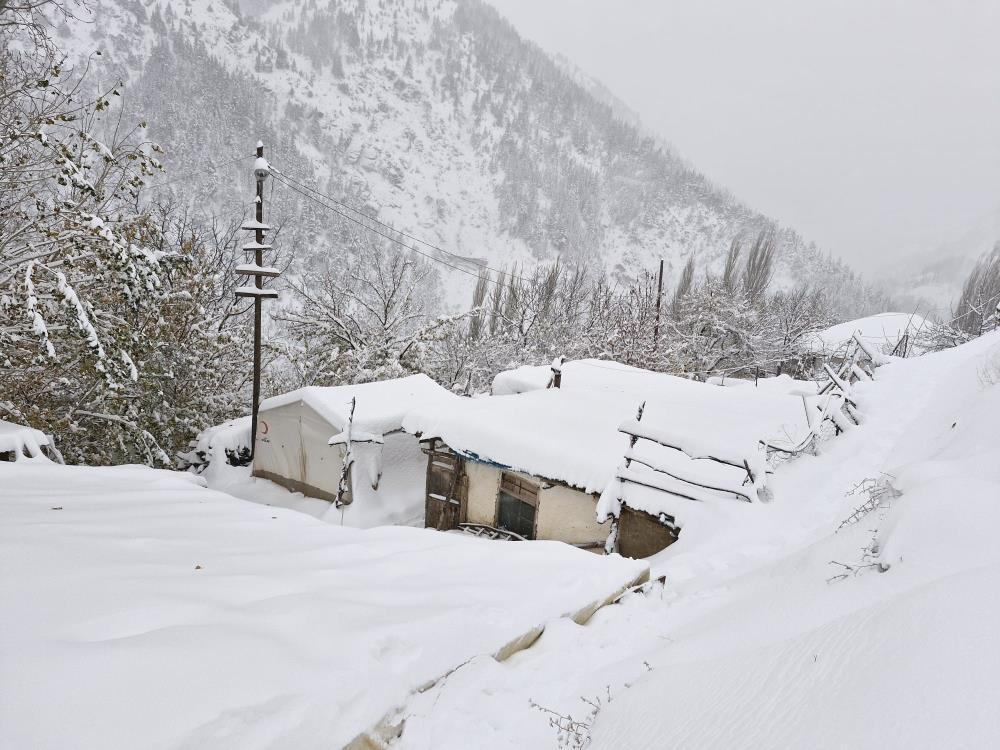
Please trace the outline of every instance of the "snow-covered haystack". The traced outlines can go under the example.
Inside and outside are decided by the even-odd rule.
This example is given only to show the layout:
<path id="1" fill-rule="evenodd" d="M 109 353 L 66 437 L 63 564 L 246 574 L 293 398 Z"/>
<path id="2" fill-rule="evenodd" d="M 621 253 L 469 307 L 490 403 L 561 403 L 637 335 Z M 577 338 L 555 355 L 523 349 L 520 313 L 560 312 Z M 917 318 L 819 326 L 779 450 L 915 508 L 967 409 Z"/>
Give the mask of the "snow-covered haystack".
<path id="1" fill-rule="evenodd" d="M 6 454 L 14 461 L 48 461 L 47 452 L 57 456 L 52 439 L 39 430 L 0 419 L 0 454 Z"/>
<path id="2" fill-rule="evenodd" d="M 213 463 L 218 471 L 219 463 L 225 463 L 231 466 L 245 465 L 249 460 L 251 449 L 251 418 L 247 416 L 225 422 L 206 429 L 199 433 L 192 445 L 191 450 L 180 456 L 189 466 L 199 473 L 212 469 Z"/>

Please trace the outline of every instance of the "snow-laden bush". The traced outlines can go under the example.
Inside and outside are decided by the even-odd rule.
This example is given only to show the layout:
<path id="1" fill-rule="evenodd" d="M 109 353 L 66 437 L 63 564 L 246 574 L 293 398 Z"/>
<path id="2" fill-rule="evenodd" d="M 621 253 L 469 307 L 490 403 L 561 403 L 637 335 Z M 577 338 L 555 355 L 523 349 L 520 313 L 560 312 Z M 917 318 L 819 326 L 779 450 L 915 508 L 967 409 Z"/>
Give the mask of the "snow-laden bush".
<path id="1" fill-rule="evenodd" d="M 247 370 L 241 319 L 231 316 L 232 296 L 226 293 L 234 233 L 197 220 L 173 206 L 144 206 L 142 190 L 148 178 L 159 171 L 158 147 L 144 137 L 144 123 L 131 127 L 121 120 L 119 85 L 87 98 L 94 85 L 84 71 L 67 70 L 38 13 L 54 3 L 0 4 L 0 338 L 0 389 L 3 413 L 56 435 L 67 462 L 169 464 L 200 428 L 232 415 Z"/>

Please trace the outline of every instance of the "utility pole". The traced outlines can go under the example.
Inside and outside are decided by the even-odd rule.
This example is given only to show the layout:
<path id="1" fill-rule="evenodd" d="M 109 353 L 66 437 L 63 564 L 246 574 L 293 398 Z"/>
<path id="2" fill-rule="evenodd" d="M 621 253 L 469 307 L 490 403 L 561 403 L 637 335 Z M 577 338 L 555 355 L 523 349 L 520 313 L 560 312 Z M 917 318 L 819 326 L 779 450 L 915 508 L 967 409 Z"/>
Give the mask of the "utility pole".
<path id="1" fill-rule="evenodd" d="M 656 317 L 654 327 L 654 352 L 658 351 L 658 345 L 660 322 L 664 267 L 664 261 L 661 257 L 659 263 L 658 284 L 657 288 L 656 307 Z"/>
<path id="2" fill-rule="evenodd" d="M 262 305 L 264 299 L 277 299 L 278 292 L 263 287 L 263 278 L 276 277 L 280 274 L 277 268 L 264 266 L 264 252 L 270 250 L 272 246 L 264 242 L 266 231 L 270 231 L 271 227 L 264 223 L 264 183 L 270 172 L 270 167 L 264 156 L 264 145 L 258 140 L 254 170 L 256 182 L 255 219 L 244 223 L 240 229 L 254 232 L 254 241 L 243 246 L 247 262 L 236 267 L 235 274 L 254 278 L 254 286 L 241 286 L 234 291 L 237 298 L 252 298 L 254 302 L 254 339 L 251 441 L 251 461 L 255 453 L 260 396 Z"/>

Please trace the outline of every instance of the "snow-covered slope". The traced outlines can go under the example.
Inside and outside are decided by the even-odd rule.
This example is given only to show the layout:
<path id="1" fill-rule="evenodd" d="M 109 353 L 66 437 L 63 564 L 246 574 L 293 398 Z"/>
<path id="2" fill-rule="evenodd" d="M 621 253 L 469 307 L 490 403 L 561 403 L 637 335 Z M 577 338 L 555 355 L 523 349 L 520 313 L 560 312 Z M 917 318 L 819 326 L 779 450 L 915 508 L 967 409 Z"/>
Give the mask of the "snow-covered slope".
<path id="1" fill-rule="evenodd" d="M 680 540 L 654 559 L 654 572 L 666 575 L 667 586 L 602 611 L 588 625 L 551 627 L 534 647 L 503 664 L 477 659 L 410 704 L 401 748 L 459 748 L 474 730 L 480 748 L 553 747 L 558 735 L 548 720 L 571 715 L 582 724 L 563 739 L 591 738 L 590 748 L 908 748 L 983 748 L 1000 746 L 1000 653 L 995 646 L 1000 618 L 995 592 L 1000 582 L 1000 551 L 993 538 L 1000 519 L 1000 453 L 995 436 L 1000 417 L 1000 334 L 991 334 L 960 348 L 881 366 L 875 381 L 856 388 L 864 424 L 822 445 L 818 457 L 803 457 L 779 467 L 771 481 L 775 501 L 766 505 L 734 504 L 732 513 L 716 512 L 712 522 L 683 532 Z"/>
<path id="2" fill-rule="evenodd" d="M 666 257 L 668 276 L 674 276 L 693 252 L 704 267 L 716 264 L 737 231 L 754 232 L 773 223 L 714 186 L 655 139 L 624 119 L 606 98 L 532 44 L 525 42 L 491 7 L 478 0 L 213 2 L 206 0 L 94 0 L 92 26 L 67 28 L 64 41 L 79 57 L 98 47 L 105 53 L 91 63 L 102 77 L 121 76 L 128 81 L 126 103 L 150 122 L 149 134 L 165 146 L 172 175 L 187 176 L 162 189 L 229 205 L 249 199 L 248 164 L 227 164 L 263 137 L 273 166 L 455 255 L 423 249 L 473 273 L 484 263 L 498 269 L 556 259 L 586 261 L 619 276 L 636 277 Z M 833 288 L 846 307 L 864 306 L 867 293 L 848 269 L 819 252 L 791 230 L 778 228 L 782 253 L 781 282 L 808 281 Z M 288 245 L 301 257 L 338 251 L 336 218 L 284 185 L 276 182 L 272 198 Z M 442 267 L 458 284 L 456 294 L 469 285 L 468 277 Z"/>
<path id="3" fill-rule="evenodd" d="M 842 353 L 855 335 L 876 352 L 890 353 L 905 335 L 912 337 L 926 331 L 929 324 L 925 318 L 915 313 L 901 313 L 885 312 L 859 319 L 839 323 L 826 329 L 815 333 L 809 343 L 811 350 L 830 356 Z"/>

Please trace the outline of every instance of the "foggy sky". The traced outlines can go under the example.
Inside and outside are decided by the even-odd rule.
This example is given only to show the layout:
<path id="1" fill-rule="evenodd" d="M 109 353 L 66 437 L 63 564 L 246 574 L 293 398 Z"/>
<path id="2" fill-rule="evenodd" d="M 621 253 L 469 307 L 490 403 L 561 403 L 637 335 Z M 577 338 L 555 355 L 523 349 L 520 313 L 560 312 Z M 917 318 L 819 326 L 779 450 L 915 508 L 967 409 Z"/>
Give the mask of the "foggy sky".
<path id="1" fill-rule="evenodd" d="M 987 216 L 1000 212 L 1000 0 L 513 0 L 490 0 L 522 33 L 550 52 L 560 52 L 605 84 L 697 168 L 741 198 L 866 271 L 888 263 L 895 255 L 956 238 Z"/>

